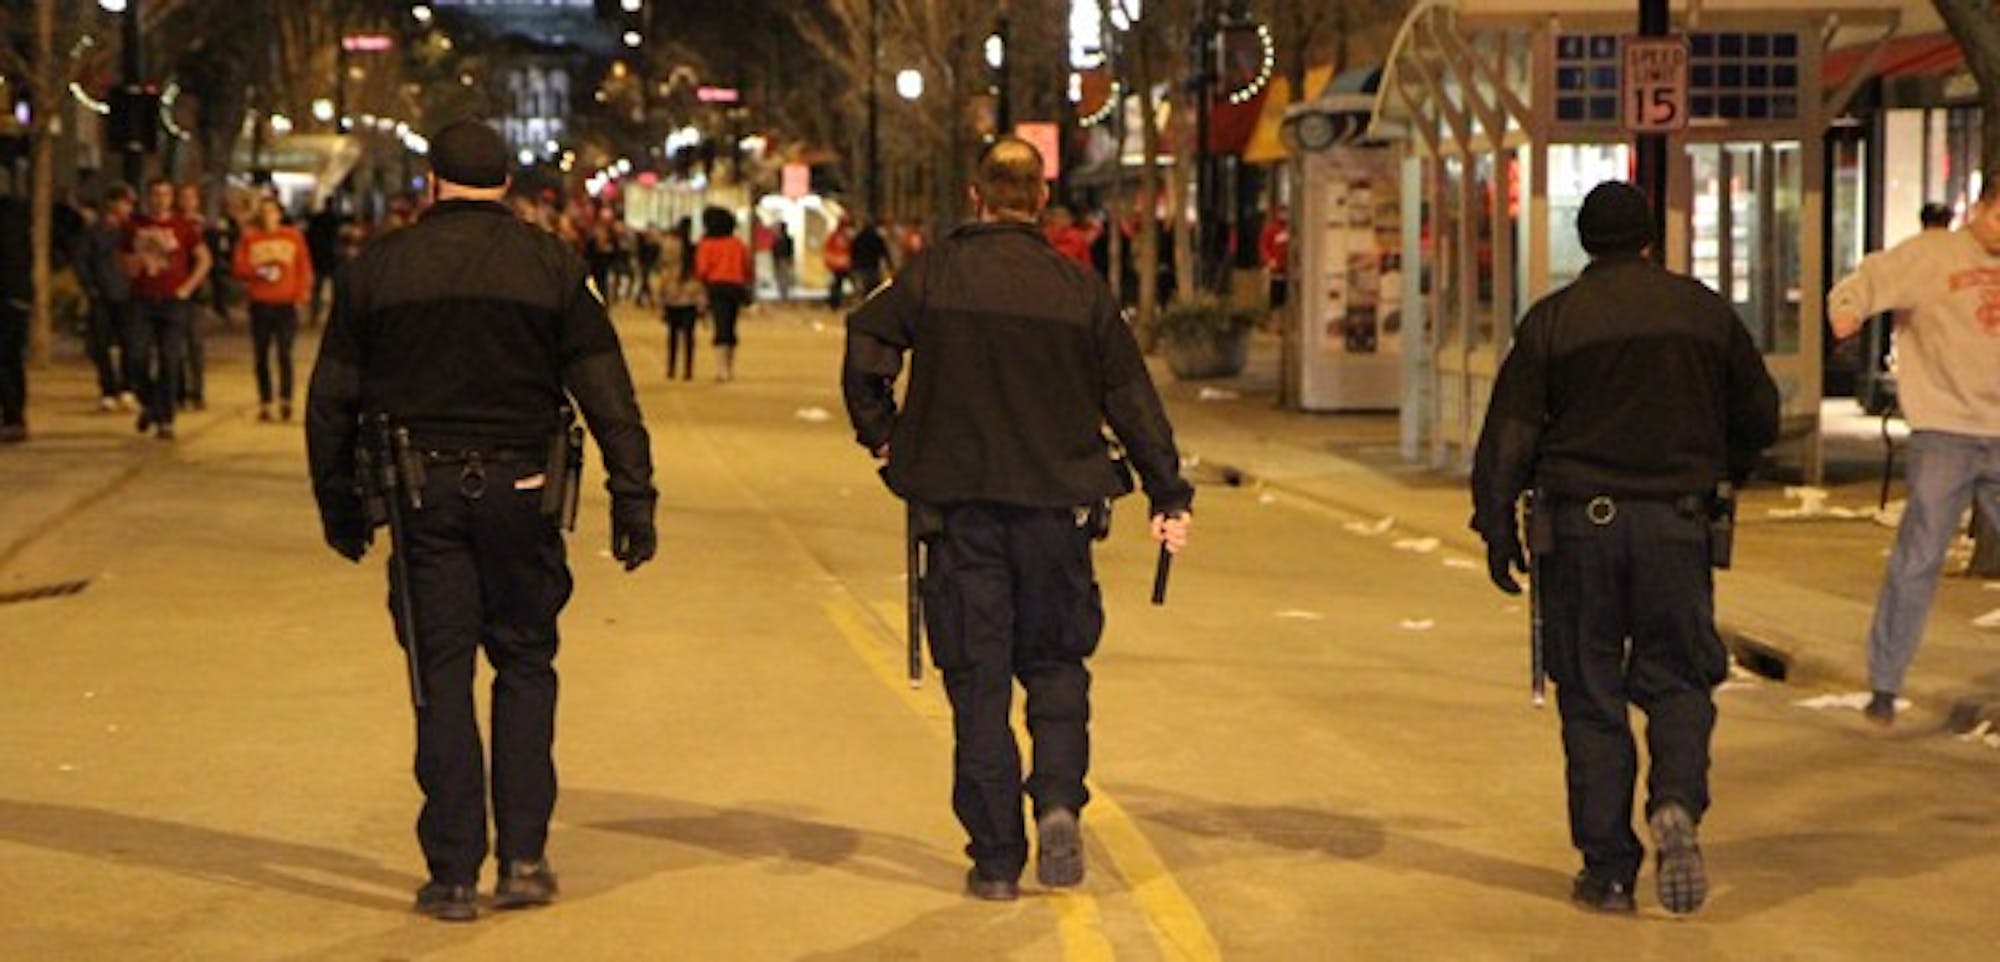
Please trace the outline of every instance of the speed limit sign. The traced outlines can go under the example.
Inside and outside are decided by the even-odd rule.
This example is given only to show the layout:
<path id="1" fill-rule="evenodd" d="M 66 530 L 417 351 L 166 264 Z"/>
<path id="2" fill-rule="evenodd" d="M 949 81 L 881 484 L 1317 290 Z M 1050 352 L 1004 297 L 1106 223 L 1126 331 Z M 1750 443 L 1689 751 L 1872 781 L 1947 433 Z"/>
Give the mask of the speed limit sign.
<path id="1" fill-rule="evenodd" d="M 1685 37 L 1627 37 L 1622 38 L 1623 62 L 1621 93 L 1623 128 L 1633 132 L 1651 133 L 1679 131 L 1688 125 L 1689 46 Z"/>

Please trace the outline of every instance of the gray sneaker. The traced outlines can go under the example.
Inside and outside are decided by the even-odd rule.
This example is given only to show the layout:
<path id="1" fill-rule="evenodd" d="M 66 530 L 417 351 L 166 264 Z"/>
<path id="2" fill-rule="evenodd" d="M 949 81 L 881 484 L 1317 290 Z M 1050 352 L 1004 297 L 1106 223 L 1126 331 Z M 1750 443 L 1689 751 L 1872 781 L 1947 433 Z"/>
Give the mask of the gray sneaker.
<path id="1" fill-rule="evenodd" d="M 1708 890 L 1704 861 L 1698 843 L 1697 825 L 1691 815 L 1678 803 L 1667 803 L 1656 809 L 1647 821 L 1656 851 L 1656 881 L 1660 903 L 1673 914 L 1690 914 L 1704 903 Z"/>
<path id="2" fill-rule="evenodd" d="M 1080 884 L 1084 876 L 1084 862 L 1079 823 L 1076 814 L 1065 808 L 1054 808 L 1043 814 L 1037 821 L 1038 844 L 1036 873 L 1038 882 L 1045 887 L 1054 888 L 1072 887 Z"/>

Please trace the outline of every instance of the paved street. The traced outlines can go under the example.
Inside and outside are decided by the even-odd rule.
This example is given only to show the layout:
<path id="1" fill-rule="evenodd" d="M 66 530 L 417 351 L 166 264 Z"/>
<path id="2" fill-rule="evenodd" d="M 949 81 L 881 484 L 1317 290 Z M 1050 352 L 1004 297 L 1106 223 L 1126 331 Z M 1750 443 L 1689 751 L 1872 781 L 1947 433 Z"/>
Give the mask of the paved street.
<path id="1" fill-rule="evenodd" d="M 901 679 L 901 513 L 846 430 L 835 379 L 842 339 L 829 314 L 768 308 L 747 319 L 737 381 L 662 381 L 663 329 L 634 311 L 622 317 L 662 488 L 660 560 L 628 576 L 611 559 L 596 455 L 571 553 L 578 589 L 565 618 L 558 758 L 563 784 L 550 851 L 565 888 L 557 907 L 448 927 L 407 911 L 423 870 L 413 836 L 412 728 L 384 599 L 381 550 L 351 567 L 320 545 L 297 427 L 257 424 L 240 331 L 218 336 L 209 412 L 190 417 L 177 446 L 137 438 L 122 417 L 86 415 L 91 393 L 78 368 L 61 367 L 36 381 L 35 442 L 0 452 L 0 593 L 89 579 L 81 593 L 1 605 L 0 859 L 13 883 L 0 922 L 0 959 L 1063 959 L 1988 959 L 2000 936 L 1991 890 L 2000 873 L 2000 752 L 1925 723 L 1878 734 L 1855 714 L 1798 707 L 1821 691 L 1740 678 L 1724 690 L 1707 850 L 1717 889 L 1701 915 L 1669 920 L 1642 876 L 1640 918 L 1598 918 L 1573 909 L 1555 715 L 1528 707 L 1522 604 L 1493 592 L 1459 531 L 1370 529 L 1374 516 L 1277 489 L 1204 484 L 1193 548 L 1176 567 L 1169 607 L 1146 605 L 1153 555 L 1130 501 L 1098 562 L 1110 626 L 1096 667 L 1096 801 L 1085 815 L 1091 874 L 1081 891 L 998 906 L 961 897 L 962 838 L 948 808 L 949 719 L 935 683 L 913 692 Z M 1215 408 L 1176 402 L 1189 451 L 1237 445 Z"/>

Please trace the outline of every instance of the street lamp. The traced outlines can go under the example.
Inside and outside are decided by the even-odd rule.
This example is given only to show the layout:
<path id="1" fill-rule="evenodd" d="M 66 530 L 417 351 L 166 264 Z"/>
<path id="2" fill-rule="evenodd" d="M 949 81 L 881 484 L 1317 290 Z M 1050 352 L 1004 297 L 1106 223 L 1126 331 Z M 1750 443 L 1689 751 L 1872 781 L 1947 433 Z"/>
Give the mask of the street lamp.
<path id="1" fill-rule="evenodd" d="M 429 4 L 417 3 L 411 9 L 411 15 L 416 22 L 422 25 L 429 25 L 433 18 L 433 12 Z"/>
<path id="2" fill-rule="evenodd" d="M 99 0 L 99 6 L 105 11 L 109 13 L 117 14 L 125 12 L 127 5 L 126 0 Z"/>
<path id="3" fill-rule="evenodd" d="M 906 100 L 913 101 L 920 99 L 924 93 L 925 85 L 923 76 L 917 69 L 904 69 L 897 74 L 895 82 L 895 88 L 899 96 Z"/>

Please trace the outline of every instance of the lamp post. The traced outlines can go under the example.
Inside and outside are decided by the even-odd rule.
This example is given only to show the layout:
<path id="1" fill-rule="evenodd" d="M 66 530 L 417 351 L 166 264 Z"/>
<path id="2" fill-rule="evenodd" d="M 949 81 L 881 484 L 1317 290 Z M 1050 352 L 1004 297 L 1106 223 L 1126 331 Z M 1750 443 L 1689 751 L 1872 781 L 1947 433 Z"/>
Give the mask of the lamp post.
<path id="1" fill-rule="evenodd" d="M 1667 134 L 1662 133 L 1644 133 L 1636 135 L 1634 145 L 1635 167 L 1638 184 L 1650 200 L 1656 228 L 1664 231 L 1667 212 L 1667 195 L 1669 174 Z M 1646 37 L 1663 37 L 1669 34 L 1669 0 L 1639 0 L 1639 35 Z M 1665 262 L 1664 242 L 1656 242 L 1651 253 L 1655 261 Z"/>
<path id="2" fill-rule="evenodd" d="M 143 85 L 143 55 L 141 19 L 142 0 L 125 0 L 121 58 L 125 91 L 128 103 L 136 101 L 131 95 L 139 91 Z M 141 191 L 143 186 L 145 154 L 128 144 L 124 148 L 124 178 L 134 191 Z M 149 116 L 144 122 L 155 122 Z"/>
<path id="3" fill-rule="evenodd" d="M 880 166 L 879 106 L 880 40 L 879 34 L 880 0 L 869 0 L 867 35 L 868 53 L 868 74 L 865 160 L 866 172 L 866 199 L 868 214 L 872 217 L 878 206 Z"/>

